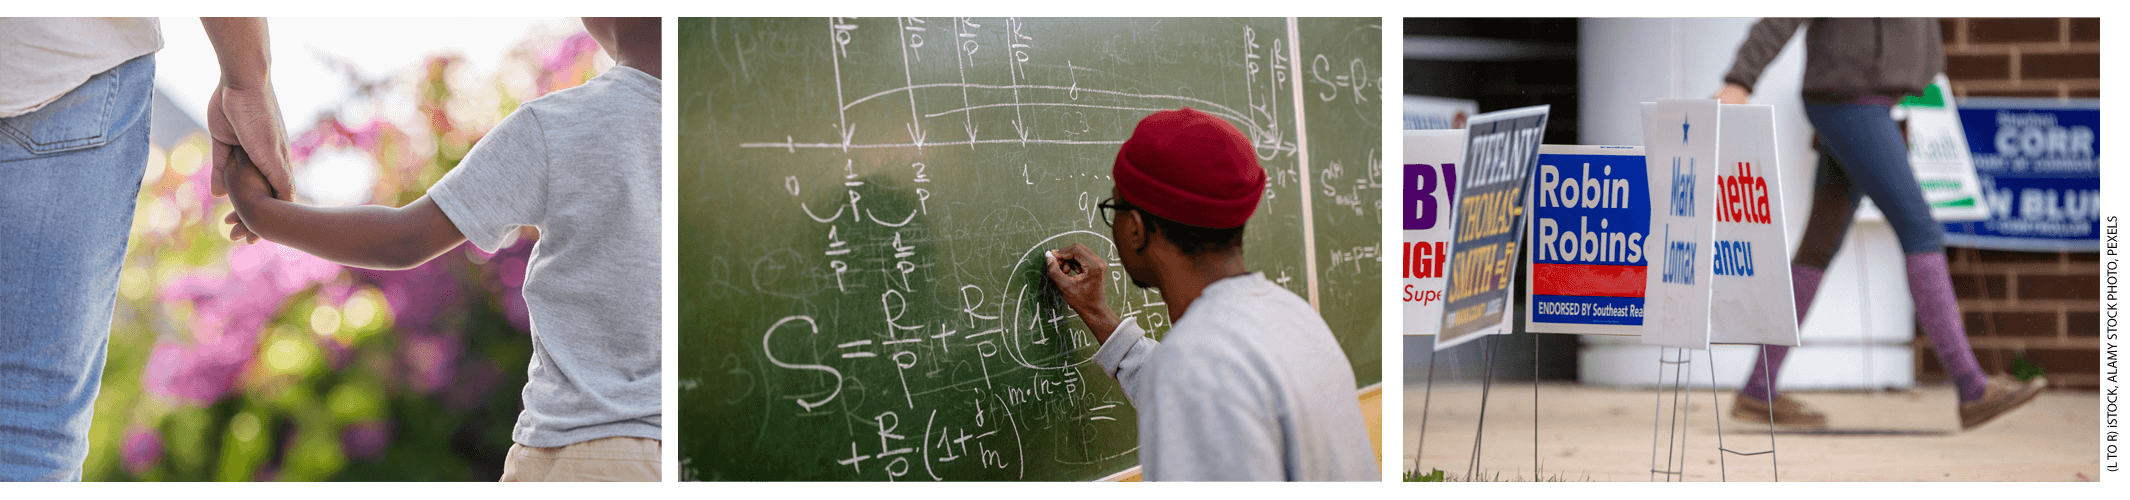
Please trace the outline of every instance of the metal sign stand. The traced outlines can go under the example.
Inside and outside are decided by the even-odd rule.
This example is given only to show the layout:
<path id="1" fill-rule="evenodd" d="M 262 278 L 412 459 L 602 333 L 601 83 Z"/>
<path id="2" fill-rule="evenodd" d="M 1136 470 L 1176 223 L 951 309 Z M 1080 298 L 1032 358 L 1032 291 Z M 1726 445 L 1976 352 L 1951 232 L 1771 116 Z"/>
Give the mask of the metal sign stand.
<path id="1" fill-rule="evenodd" d="M 1652 466 L 1650 480 L 1655 482 L 1658 475 L 1663 474 L 1665 482 L 1684 481 L 1687 419 L 1687 405 L 1681 406 L 1682 396 L 1689 392 L 1691 371 L 1685 367 L 1692 362 L 1691 351 L 1677 348 L 1660 347 L 1658 369 L 1658 388 L 1655 411 L 1664 415 L 1653 418 Z M 1707 357 L 1711 376 L 1711 409 L 1717 413 L 1715 417 L 1719 455 L 1719 477 L 1727 482 L 1727 455 L 1748 456 L 1769 455 L 1774 468 L 1774 480 L 1779 482 L 1779 458 L 1776 452 L 1772 405 L 1768 405 L 1770 450 L 1748 452 L 1731 449 L 1724 444 L 1719 388 L 1713 383 L 1717 374 L 1712 351 Z M 1656 465 L 1658 447 L 1661 442 L 1665 449 L 1665 463 L 1661 468 Z M 1663 411 L 1663 399 L 1668 386 L 1672 396 L 1671 411 Z M 1666 385 L 1663 375 L 1664 365 L 1672 365 L 1672 381 Z M 1658 430 L 1667 416 L 1670 420 L 1671 429 L 1658 436 Z M 1764 382 L 1772 389 L 1772 376 L 1764 373 Z M 1672 349 L 1677 354 L 1666 360 L 1666 349 Z M 1762 363 L 1767 362 L 1764 349 L 1761 353 Z"/>
<path id="2" fill-rule="evenodd" d="M 1478 476 L 1478 464 L 1480 453 L 1485 447 L 1485 433 L 1487 429 L 1487 396 L 1493 393 L 1493 365 L 1495 346 L 1495 336 L 1487 336 L 1487 349 L 1480 354 L 1487 367 L 1480 378 L 1480 395 L 1478 399 L 1478 430 L 1472 431 L 1472 464 L 1465 466 L 1465 479 L 1473 479 Z M 1421 457 L 1425 457 L 1427 446 L 1427 410 L 1436 395 L 1436 355 L 1430 348 L 1427 352 L 1427 394 L 1421 403 L 1421 436 L 1418 447 L 1412 448 L 1412 473 L 1421 471 Z M 1538 481 L 1538 393 L 1538 334 L 1531 334 L 1531 481 Z"/>

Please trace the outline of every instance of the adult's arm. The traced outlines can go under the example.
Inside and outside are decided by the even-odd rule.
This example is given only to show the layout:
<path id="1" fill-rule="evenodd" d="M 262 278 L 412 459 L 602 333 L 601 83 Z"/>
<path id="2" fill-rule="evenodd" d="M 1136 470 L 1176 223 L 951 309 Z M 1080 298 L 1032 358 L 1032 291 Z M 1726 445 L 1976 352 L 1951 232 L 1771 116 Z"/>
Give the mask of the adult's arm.
<path id="1" fill-rule="evenodd" d="M 201 18 L 202 25 L 216 53 L 222 76 L 210 99 L 207 111 L 207 125 L 214 144 L 210 151 L 213 164 L 211 193 L 216 196 L 226 196 L 227 179 L 234 169 L 230 156 L 239 150 L 248 152 L 249 160 L 264 175 L 274 198 L 292 202 L 293 195 L 285 133 L 270 77 L 271 61 L 266 20 L 262 18 Z"/>
<path id="2" fill-rule="evenodd" d="M 1800 27 L 1807 22 L 1808 18 L 1763 18 L 1750 28 L 1746 39 L 1739 49 L 1731 68 L 1723 78 L 1727 84 L 1736 85 L 1748 93 L 1752 91 L 1765 68 L 1780 52 Z"/>

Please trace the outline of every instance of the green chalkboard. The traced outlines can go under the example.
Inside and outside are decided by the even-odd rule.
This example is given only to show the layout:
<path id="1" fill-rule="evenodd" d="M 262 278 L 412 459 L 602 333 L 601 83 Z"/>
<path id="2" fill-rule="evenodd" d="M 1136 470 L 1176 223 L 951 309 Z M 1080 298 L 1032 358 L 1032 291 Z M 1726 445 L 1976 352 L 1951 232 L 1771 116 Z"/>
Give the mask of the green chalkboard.
<path id="1" fill-rule="evenodd" d="M 1320 306 L 1365 387 L 1380 379 L 1380 78 L 1381 30 L 1376 19 L 1060 19 L 938 18 L 681 19 L 679 123 L 679 452 L 684 478 L 713 480 L 1088 480 L 1136 467 L 1136 419 L 1120 387 L 1091 362 L 1095 340 L 1042 283 L 1042 251 L 1078 242 L 1115 255 L 1094 204 L 1110 194 L 1112 159 L 1139 119 L 1152 111 L 1188 106 L 1224 117 L 1254 139 L 1271 186 L 1244 235 L 1247 265 Z M 1171 324 L 1159 295 L 1131 286 L 1118 266 L 1110 301 L 1159 337 Z"/>

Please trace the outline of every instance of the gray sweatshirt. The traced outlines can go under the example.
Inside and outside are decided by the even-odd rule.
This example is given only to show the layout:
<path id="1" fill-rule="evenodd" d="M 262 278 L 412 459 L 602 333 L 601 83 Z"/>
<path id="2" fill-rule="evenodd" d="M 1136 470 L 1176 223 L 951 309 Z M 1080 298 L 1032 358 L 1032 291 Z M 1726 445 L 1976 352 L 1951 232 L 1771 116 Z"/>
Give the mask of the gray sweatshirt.
<path id="1" fill-rule="evenodd" d="M 1138 414 L 1139 453 L 1147 480 L 1378 481 L 1380 468 L 1360 409 L 1353 371 L 1331 331 L 1306 301 L 1255 273 L 1224 279 L 1209 286 L 1160 343 L 1151 338 L 1129 317 L 1096 353 L 1094 361 L 1119 382 Z"/>
<path id="2" fill-rule="evenodd" d="M 1805 42 L 1805 71 L 1802 88 L 1805 99 L 1818 102 L 1851 102 L 1867 96 L 1896 97 L 1920 93 L 1946 67 L 1939 24 L 1935 18 L 1764 18 L 1751 28 L 1724 80 L 1753 90 L 1765 68 L 1801 26 L 1810 25 Z"/>

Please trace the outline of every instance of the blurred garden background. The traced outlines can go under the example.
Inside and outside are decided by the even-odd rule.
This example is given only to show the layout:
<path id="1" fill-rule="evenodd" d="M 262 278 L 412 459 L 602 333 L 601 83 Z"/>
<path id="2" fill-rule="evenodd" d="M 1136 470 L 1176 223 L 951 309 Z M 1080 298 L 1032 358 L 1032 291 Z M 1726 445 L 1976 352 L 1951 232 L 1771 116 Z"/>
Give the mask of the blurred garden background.
<path id="1" fill-rule="evenodd" d="M 377 271 L 343 267 L 269 242 L 247 245 L 227 240 L 227 200 L 209 195 L 208 142 L 200 116 L 218 75 L 211 49 L 194 18 L 165 18 L 166 49 L 159 53 L 154 137 L 125 261 L 84 480 L 285 480 L 493 481 L 500 476 L 531 354 L 526 311 L 519 290 L 536 232 L 526 229 L 515 245 L 492 255 L 465 245 L 413 270 Z M 574 19 L 270 19 L 275 82 L 290 140 L 299 200 L 318 205 L 407 204 L 454 167 L 486 132 L 524 101 L 580 84 L 612 64 Z"/>

